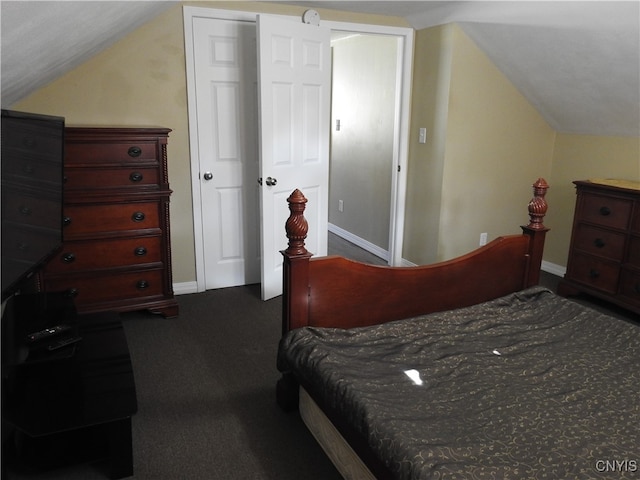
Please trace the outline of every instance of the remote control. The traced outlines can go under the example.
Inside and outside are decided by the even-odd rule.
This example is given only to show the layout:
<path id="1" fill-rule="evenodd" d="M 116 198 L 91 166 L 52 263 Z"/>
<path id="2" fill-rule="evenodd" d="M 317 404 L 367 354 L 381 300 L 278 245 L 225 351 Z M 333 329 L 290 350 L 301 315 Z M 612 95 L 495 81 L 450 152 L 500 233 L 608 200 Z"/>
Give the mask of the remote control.
<path id="1" fill-rule="evenodd" d="M 70 325 L 62 324 L 48 328 L 28 334 L 27 337 L 27 342 L 31 343 L 47 338 L 54 336 L 71 329 Z"/>
<path id="2" fill-rule="evenodd" d="M 58 340 L 48 346 L 48 351 L 53 351 L 64 347 L 70 345 L 74 344 L 80 341 L 82 337 L 70 337 Z"/>

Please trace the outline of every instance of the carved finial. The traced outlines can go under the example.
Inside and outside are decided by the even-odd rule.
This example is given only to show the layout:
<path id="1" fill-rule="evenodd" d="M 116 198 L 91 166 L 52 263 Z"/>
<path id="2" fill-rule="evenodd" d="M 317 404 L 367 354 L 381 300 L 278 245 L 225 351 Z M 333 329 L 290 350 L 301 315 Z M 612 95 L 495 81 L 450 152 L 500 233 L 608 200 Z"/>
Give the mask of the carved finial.
<path id="1" fill-rule="evenodd" d="M 528 208 L 530 219 L 529 228 L 537 230 L 542 230 L 547 228 L 543 225 L 543 220 L 547 210 L 547 204 L 544 197 L 549 186 L 543 178 L 539 178 L 533 185 L 533 190 L 534 196 L 528 204 Z"/>
<path id="2" fill-rule="evenodd" d="M 307 200 L 299 189 L 295 189 L 287 200 L 289 204 L 290 215 L 285 224 L 286 235 L 289 240 L 288 247 L 285 252 L 290 255 L 301 255 L 309 253 L 305 247 L 304 241 L 308 232 L 308 223 L 304 216 L 304 212 Z"/>

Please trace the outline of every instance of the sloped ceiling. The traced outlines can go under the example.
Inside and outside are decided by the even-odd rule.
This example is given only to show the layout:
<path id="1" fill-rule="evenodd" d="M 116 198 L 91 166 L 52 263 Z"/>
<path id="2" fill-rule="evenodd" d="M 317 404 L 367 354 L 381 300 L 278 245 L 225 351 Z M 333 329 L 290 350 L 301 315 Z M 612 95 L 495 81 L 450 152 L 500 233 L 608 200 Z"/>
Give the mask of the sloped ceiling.
<path id="1" fill-rule="evenodd" d="M 535 107 L 553 128 L 560 132 L 601 135 L 640 136 L 640 1 L 477 1 L 303 1 L 283 2 L 313 8 L 325 8 L 404 17 L 414 28 L 419 29 L 454 22 L 459 23 L 464 30 Z M 81 63 L 175 3 L 170 1 L 92 1 L 70 2 L 65 1 L 27 2 L 1 1 L 2 106 L 9 106 Z"/>

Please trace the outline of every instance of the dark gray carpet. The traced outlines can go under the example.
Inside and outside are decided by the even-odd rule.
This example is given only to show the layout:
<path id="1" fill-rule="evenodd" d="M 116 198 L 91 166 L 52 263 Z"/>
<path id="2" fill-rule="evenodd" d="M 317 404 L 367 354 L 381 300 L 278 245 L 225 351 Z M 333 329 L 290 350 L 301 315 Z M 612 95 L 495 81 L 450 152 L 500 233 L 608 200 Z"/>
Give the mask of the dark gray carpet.
<path id="1" fill-rule="evenodd" d="M 341 478 L 303 424 L 298 414 L 281 412 L 275 401 L 275 384 L 279 377 L 275 364 L 277 346 L 280 335 L 281 298 L 261 302 L 259 285 L 216 290 L 198 294 L 179 296 L 180 316 L 174 320 L 144 313 L 129 313 L 122 315 L 135 373 L 139 408 L 132 420 L 135 479 L 247 479 L 299 480 L 303 478 L 328 480 Z M 105 466 L 101 462 L 43 472 L 33 471 L 9 472 L 8 479 L 36 478 L 41 479 L 87 480 L 108 478 Z"/>

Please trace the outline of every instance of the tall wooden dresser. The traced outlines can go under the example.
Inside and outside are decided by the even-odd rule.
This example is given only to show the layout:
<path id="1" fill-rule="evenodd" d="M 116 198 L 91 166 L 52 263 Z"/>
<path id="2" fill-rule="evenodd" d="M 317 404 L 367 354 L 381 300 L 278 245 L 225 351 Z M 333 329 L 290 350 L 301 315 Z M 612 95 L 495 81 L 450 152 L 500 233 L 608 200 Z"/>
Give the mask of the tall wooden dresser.
<path id="1" fill-rule="evenodd" d="M 178 306 L 173 294 L 170 237 L 169 206 L 170 191 L 167 170 L 167 140 L 170 128 L 107 128 L 67 127 L 65 131 L 65 171 L 63 250 L 44 267 L 40 280 L 40 288 L 45 291 L 63 291 L 74 297 L 78 312 L 149 310 L 167 317 L 178 316 Z"/>
<path id="2" fill-rule="evenodd" d="M 566 275 L 559 285 L 557 293 L 567 296 L 583 292 L 607 300 L 632 311 L 640 313 L 640 183 L 620 180 L 595 180 L 591 181 L 574 181 L 578 192 Z"/>

